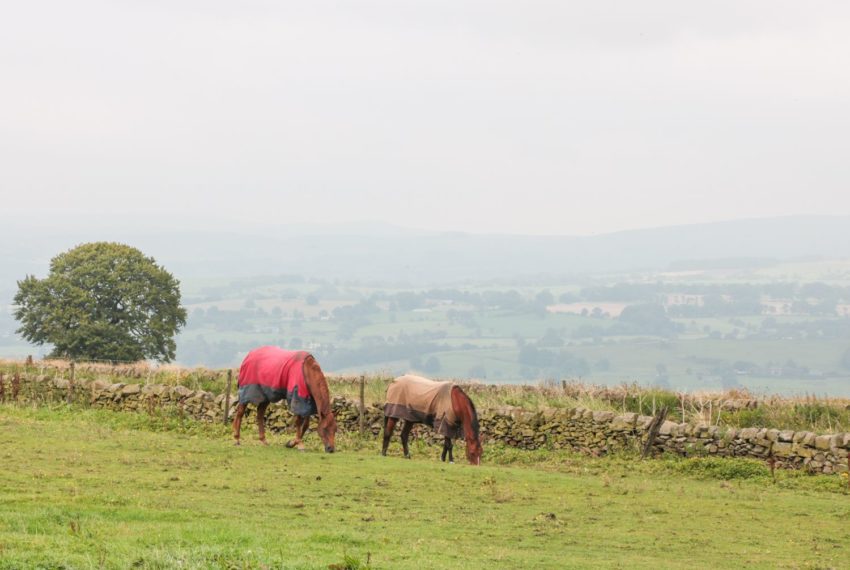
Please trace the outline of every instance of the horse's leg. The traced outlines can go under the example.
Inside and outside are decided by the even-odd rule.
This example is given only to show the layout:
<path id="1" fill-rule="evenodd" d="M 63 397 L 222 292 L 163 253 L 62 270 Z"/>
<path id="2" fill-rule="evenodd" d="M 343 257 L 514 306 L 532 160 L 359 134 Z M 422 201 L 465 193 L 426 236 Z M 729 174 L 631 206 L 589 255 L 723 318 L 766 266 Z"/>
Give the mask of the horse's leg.
<path id="1" fill-rule="evenodd" d="M 270 402 L 266 401 L 258 405 L 257 410 L 257 422 L 259 437 L 260 442 L 265 445 L 268 445 L 266 440 L 265 433 L 265 412 Z"/>
<path id="2" fill-rule="evenodd" d="M 441 460 L 445 462 L 447 454 L 448 454 L 450 464 L 453 463 L 453 459 L 452 450 L 453 446 L 451 438 L 445 436 L 444 440 L 444 444 L 442 453 Z"/>
<path id="3" fill-rule="evenodd" d="M 302 440 L 309 427 L 310 419 L 310 415 L 306 416 L 303 416 L 301 423 L 297 427 L 296 431 L 296 435 L 297 443 L 296 448 L 301 451 L 305 451 L 305 447 Z"/>
<path id="4" fill-rule="evenodd" d="M 296 437 L 290 440 L 286 443 L 286 447 L 289 448 L 295 447 L 297 443 L 296 439 L 297 439 L 297 435 L 299 431 L 301 422 L 303 418 L 300 416 L 295 416 L 294 422 L 294 426 L 296 431 Z"/>
<path id="5" fill-rule="evenodd" d="M 295 423 L 296 432 L 295 437 L 285 445 L 289 448 L 295 447 L 303 452 L 305 448 L 302 442 L 303 437 L 309 426 L 310 416 L 296 416 Z"/>
<path id="6" fill-rule="evenodd" d="M 403 428 L 402 427 L 401 438 L 403 447 L 404 455 L 406 458 L 410 459 L 410 455 L 408 445 L 408 441 L 411 430 L 413 426 L 413 422 L 405 420 Z"/>
<path id="7" fill-rule="evenodd" d="M 381 452 L 383 456 L 386 456 L 390 440 L 396 424 L 397 420 L 396 418 L 385 417 L 384 432 L 383 439 L 382 452 Z"/>
<path id="8" fill-rule="evenodd" d="M 235 441 L 235 445 L 240 445 L 241 425 L 242 419 L 246 409 L 247 405 L 240 403 L 237 406 L 232 425 L 233 435 Z"/>
<path id="9" fill-rule="evenodd" d="M 306 418 L 302 416 L 295 416 L 294 424 L 295 430 L 295 437 L 286 443 L 286 447 L 291 448 L 301 445 L 301 449 L 304 447 L 301 444 L 302 436 L 303 438 L 304 429 L 303 425 Z"/>

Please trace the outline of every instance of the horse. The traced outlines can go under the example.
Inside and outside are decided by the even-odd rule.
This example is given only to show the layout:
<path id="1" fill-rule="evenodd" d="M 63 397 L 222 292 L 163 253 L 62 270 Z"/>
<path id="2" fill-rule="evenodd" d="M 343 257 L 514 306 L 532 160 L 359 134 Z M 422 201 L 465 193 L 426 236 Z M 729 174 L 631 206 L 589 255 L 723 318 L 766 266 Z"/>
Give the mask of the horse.
<path id="1" fill-rule="evenodd" d="M 458 386 L 450 382 L 439 382 L 412 375 L 404 375 L 393 380 L 387 391 L 387 402 L 384 408 L 384 429 L 382 455 L 386 456 L 389 442 L 396 424 L 400 419 L 405 421 L 400 435 L 405 458 L 410 458 L 408 443 L 409 435 L 414 424 L 421 423 L 430 426 L 445 437 L 440 461 L 445 461 L 448 455 L 449 462 L 453 464 L 453 439 L 459 437 L 462 427 L 463 437 L 467 441 L 466 450 L 467 459 L 471 465 L 480 465 L 482 450 L 478 417 L 474 404 L 467 394 Z"/>
<path id="2" fill-rule="evenodd" d="M 295 416 L 296 436 L 285 445 L 304 451 L 302 439 L 309 426 L 310 415 L 318 415 L 319 419 L 317 430 L 327 453 L 333 453 L 337 424 L 331 407 L 328 384 L 319 364 L 310 353 L 302 351 L 288 351 L 272 346 L 265 346 L 248 352 L 240 367 L 238 381 L 239 400 L 232 425 L 235 445 L 240 445 L 241 420 L 249 403 L 257 405 L 257 421 L 260 443 L 268 445 L 265 436 L 265 413 L 269 404 L 286 399 L 288 408 Z"/>

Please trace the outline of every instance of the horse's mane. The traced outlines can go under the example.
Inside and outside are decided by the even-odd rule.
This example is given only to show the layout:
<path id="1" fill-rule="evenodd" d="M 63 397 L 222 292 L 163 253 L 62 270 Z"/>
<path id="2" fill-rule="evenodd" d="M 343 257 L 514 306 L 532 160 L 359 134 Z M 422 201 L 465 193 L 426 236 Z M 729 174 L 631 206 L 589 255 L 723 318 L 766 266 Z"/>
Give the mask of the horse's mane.
<path id="1" fill-rule="evenodd" d="M 308 388 L 313 392 L 313 397 L 320 411 L 323 415 L 331 411 L 329 386 L 322 370 L 317 360 L 309 353 L 305 359 L 305 370 L 312 386 L 308 384 Z"/>
<path id="2" fill-rule="evenodd" d="M 467 395 L 463 389 L 458 386 L 457 388 L 460 392 L 466 399 L 469 403 L 471 410 L 472 414 L 471 421 L 471 426 L 474 434 L 476 438 L 479 438 L 480 430 L 479 421 L 476 408 L 471 398 Z"/>

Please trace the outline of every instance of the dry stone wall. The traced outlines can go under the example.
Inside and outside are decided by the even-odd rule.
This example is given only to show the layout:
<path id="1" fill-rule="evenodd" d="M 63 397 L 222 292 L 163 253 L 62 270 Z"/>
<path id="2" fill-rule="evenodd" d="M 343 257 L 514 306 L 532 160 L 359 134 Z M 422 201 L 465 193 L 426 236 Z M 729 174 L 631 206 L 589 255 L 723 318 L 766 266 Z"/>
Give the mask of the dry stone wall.
<path id="1" fill-rule="evenodd" d="M 637 449 L 645 440 L 653 417 L 631 413 L 619 414 L 608 411 L 594 411 L 582 408 L 551 408 L 532 412 L 514 406 L 481 411 L 479 415 L 482 439 L 525 449 L 569 449 L 593 455 L 601 455 L 627 449 Z M 850 448 L 850 433 L 829 434 L 762 428 L 723 428 L 666 421 L 661 426 L 653 446 L 657 451 L 687 456 L 747 457 L 773 461 L 777 467 L 796 468 L 827 474 L 847 471 Z M 0 382 L 0 400 L 42 403 L 65 401 L 92 407 L 151 413 L 172 413 L 208 422 L 224 420 L 225 395 L 160 384 L 116 383 L 106 378 L 83 382 L 72 382 L 65 378 L 26 374 L 6 374 Z M 332 401 L 340 429 L 354 432 L 359 430 L 359 404 L 354 401 L 338 397 Z M 292 417 L 283 404 L 269 406 L 267 425 L 270 430 L 287 430 L 292 424 Z M 383 427 L 382 405 L 376 403 L 366 407 L 365 422 L 368 433 L 378 437 Z M 442 440 L 430 430 L 417 425 L 412 436 L 434 444 Z M 235 404 L 231 401 L 231 414 Z"/>

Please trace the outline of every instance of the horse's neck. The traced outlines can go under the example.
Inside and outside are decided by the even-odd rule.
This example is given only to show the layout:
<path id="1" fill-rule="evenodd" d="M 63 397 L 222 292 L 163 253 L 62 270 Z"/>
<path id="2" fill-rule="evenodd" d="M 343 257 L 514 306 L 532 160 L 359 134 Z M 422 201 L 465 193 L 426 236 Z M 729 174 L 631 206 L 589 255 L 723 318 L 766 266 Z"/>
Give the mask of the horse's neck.
<path id="1" fill-rule="evenodd" d="M 329 413 L 331 409 L 330 402 L 329 388 L 323 374 L 319 373 L 310 366 L 306 371 L 305 380 L 312 396 L 321 415 Z"/>
<path id="2" fill-rule="evenodd" d="M 331 407 L 329 389 L 326 381 L 322 376 L 318 381 L 319 386 L 318 395 L 314 397 L 318 409 L 321 413 L 321 415 L 325 415 L 331 412 Z"/>
<path id="3" fill-rule="evenodd" d="M 472 439 L 477 439 L 478 435 L 474 432 L 473 425 L 473 410 L 472 405 L 465 393 L 460 392 L 458 400 L 461 405 L 459 407 L 458 414 L 464 433 L 464 438 L 468 441 Z"/>

